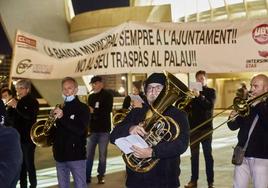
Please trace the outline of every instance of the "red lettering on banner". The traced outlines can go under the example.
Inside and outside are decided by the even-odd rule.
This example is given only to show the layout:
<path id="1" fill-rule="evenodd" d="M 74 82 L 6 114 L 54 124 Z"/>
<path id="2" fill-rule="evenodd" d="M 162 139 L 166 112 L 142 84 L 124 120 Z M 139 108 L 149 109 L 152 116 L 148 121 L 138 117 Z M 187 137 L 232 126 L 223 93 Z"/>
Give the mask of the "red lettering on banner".
<path id="1" fill-rule="evenodd" d="M 246 68 L 256 68 L 256 63 L 247 63 L 246 66 Z"/>
<path id="2" fill-rule="evenodd" d="M 262 24 L 260 25 L 259 25 L 253 29 L 252 34 L 252 36 L 256 43 L 257 42 L 259 44 L 267 44 L 268 42 L 268 24 Z"/>
<path id="3" fill-rule="evenodd" d="M 36 47 L 36 40 L 29 38 L 26 37 L 22 35 L 18 35 L 17 39 L 17 43 L 18 42 L 24 43 L 33 47 Z"/>

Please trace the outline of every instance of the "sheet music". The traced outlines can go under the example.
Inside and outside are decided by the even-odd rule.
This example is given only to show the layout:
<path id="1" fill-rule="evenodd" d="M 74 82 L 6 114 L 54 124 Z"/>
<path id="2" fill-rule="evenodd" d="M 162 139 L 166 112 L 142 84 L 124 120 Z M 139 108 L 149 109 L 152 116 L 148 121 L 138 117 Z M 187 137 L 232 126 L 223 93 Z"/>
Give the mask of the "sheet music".
<path id="1" fill-rule="evenodd" d="M 144 103 L 143 99 L 138 95 L 130 94 L 129 95 L 131 99 L 132 100 L 136 100 L 140 102 L 140 103 Z"/>
<path id="2" fill-rule="evenodd" d="M 132 152 L 131 148 L 133 145 L 137 146 L 141 148 L 145 148 L 149 147 L 147 143 L 145 142 L 141 136 L 137 135 L 130 135 L 126 137 L 122 137 L 115 140 L 115 143 L 118 148 L 123 152 L 126 154 L 132 153 L 133 151 Z"/>
<path id="3" fill-rule="evenodd" d="M 198 91 L 202 91 L 202 86 L 201 82 L 190 82 L 189 90 L 190 88 L 190 90 L 194 90 L 194 89 Z"/>

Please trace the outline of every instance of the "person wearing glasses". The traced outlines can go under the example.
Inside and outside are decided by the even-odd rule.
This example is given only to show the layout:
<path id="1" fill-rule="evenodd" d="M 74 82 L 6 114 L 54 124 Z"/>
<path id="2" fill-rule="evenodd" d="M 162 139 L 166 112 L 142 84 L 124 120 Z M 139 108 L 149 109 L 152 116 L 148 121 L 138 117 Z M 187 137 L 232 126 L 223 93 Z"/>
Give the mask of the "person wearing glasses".
<path id="1" fill-rule="evenodd" d="M 20 178 L 20 188 L 28 188 L 27 177 L 27 173 L 29 177 L 30 187 L 35 188 L 37 185 L 36 170 L 34 162 L 35 160 L 35 151 L 36 145 L 32 141 L 30 137 L 30 132 L 32 125 L 36 122 L 37 118 L 37 114 L 39 110 L 39 104 L 37 100 L 31 94 L 31 81 L 27 79 L 22 79 L 17 81 L 16 85 L 16 89 L 18 100 L 14 99 L 7 103 L 8 106 L 13 108 L 16 110 L 16 114 L 14 116 L 14 127 L 16 128 L 20 135 L 22 154 L 23 152 L 23 161 L 21 169 Z"/>
<path id="2" fill-rule="evenodd" d="M 172 126 L 178 126 L 179 124 L 180 133 L 178 137 L 171 141 L 162 140 L 156 145 L 152 147 L 141 148 L 141 147 L 134 145 L 130 147 L 135 157 L 144 159 L 147 158 L 152 158 L 160 161 L 153 167 L 153 168 L 146 172 L 137 172 L 127 166 L 126 167 L 126 188 L 133 188 L 141 187 L 146 188 L 176 188 L 180 186 L 179 178 L 180 172 L 180 155 L 185 152 L 188 146 L 189 136 L 189 127 L 186 113 L 171 105 L 166 108 L 166 109 L 162 115 L 167 116 L 173 119 Z M 144 89 L 147 99 L 145 103 L 136 104 L 132 109 L 125 119 L 114 128 L 111 134 L 110 140 L 114 145 L 116 139 L 132 135 L 137 135 L 144 137 L 147 133 L 143 127 L 143 125 L 146 113 L 157 98 L 163 89 L 165 89 L 166 77 L 163 73 L 152 73 L 145 82 L 145 86 Z M 174 135 L 174 130 L 171 131 Z"/>

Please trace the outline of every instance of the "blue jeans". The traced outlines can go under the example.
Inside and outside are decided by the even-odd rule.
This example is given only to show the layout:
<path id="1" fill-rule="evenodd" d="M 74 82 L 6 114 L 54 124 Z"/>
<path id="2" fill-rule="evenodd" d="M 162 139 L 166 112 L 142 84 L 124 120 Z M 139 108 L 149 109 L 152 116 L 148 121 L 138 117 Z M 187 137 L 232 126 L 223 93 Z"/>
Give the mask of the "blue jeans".
<path id="1" fill-rule="evenodd" d="M 99 175 L 104 176 L 106 171 L 106 165 L 107 153 L 107 149 L 109 141 L 110 133 L 106 133 L 106 132 L 104 133 L 91 133 L 91 134 L 88 139 L 87 150 L 88 155 L 87 159 L 86 170 L 86 174 L 87 178 L 90 178 L 93 164 L 96 146 L 98 143 L 99 155 L 99 160 L 98 167 L 97 171 Z"/>
<path id="2" fill-rule="evenodd" d="M 209 183 L 213 183 L 214 181 L 214 172 L 213 170 L 214 162 L 212 154 L 212 145 L 211 147 L 212 141 L 212 136 L 202 141 L 201 142 L 204 156 L 205 160 L 206 169 L 207 181 Z M 199 150 L 200 142 L 198 142 L 190 147 L 191 151 L 191 167 L 192 175 L 191 180 L 193 181 L 197 181 L 199 177 Z"/>
<path id="3" fill-rule="evenodd" d="M 72 175 L 73 176 L 75 188 L 85 188 L 87 187 L 86 180 L 86 160 L 78 160 L 76 161 L 57 162 L 56 163 L 57 175 L 59 186 L 61 188 L 69 188 L 70 186 L 70 171 Z"/>

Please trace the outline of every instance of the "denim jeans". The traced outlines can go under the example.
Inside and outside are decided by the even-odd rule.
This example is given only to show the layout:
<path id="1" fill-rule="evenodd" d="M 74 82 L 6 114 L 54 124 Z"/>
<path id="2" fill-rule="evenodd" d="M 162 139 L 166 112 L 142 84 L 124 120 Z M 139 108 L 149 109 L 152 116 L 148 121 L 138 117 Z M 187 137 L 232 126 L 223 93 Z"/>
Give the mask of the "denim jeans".
<path id="1" fill-rule="evenodd" d="M 23 161 L 20 174 L 20 187 L 23 188 L 27 188 L 27 172 L 29 176 L 30 186 L 31 188 L 35 188 L 37 185 L 36 171 L 34 162 L 35 160 L 34 158 L 36 145 L 32 143 L 21 143 L 21 147 L 23 155 Z"/>
<path id="2" fill-rule="evenodd" d="M 99 159 L 98 168 L 97 170 L 98 174 L 102 176 L 105 175 L 106 169 L 107 150 L 108 145 L 109 141 L 110 133 L 106 133 L 92 133 L 91 134 L 88 139 L 87 149 L 88 157 L 87 156 L 86 172 L 87 178 L 90 178 L 93 164 L 96 146 L 98 143 L 99 155 Z"/>
<path id="3" fill-rule="evenodd" d="M 57 175 L 59 186 L 61 188 L 69 188 L 70 186 L 70 171 L 72 175 L 73 176 L 75 188 L 85 188 L 87 187 L 86 180 L 86 160 L 78 160 L 76 161 L 57 162 L 56 163 Z"/>
<path id="4" fill-rule="evenodd" d="M 214 162 L 212 154 L 212 145 L 211 147 L 212 141 L 212 136 L 202 141 L 201 142 L 204 156 L 205 160 L 206 172 L 207 178 L 207 182 L 209 183 L 213 183 L 214 181 L 214 173 L 213 169 L 214 165 Z M 191 180 L 193 181 L 197 181 L 199 177 L 199 152 L 200 142 L 198 142 L 190 147 L 191 151 L 191 167 L 192 175 Z"/>

